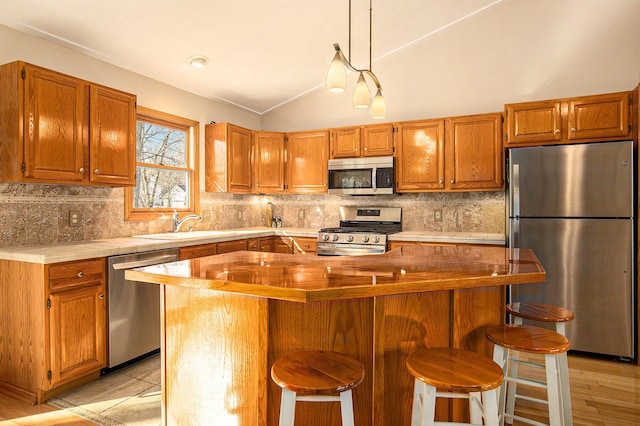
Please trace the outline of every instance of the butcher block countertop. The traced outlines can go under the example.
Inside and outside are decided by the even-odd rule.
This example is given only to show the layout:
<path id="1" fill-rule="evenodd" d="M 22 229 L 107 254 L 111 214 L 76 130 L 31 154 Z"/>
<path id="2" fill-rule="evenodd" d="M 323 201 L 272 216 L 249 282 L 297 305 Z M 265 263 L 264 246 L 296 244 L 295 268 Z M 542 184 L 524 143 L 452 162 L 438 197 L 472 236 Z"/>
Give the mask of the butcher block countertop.
<path id="1" fill-rule="evenodd" d="M 173 233 L 151 234 L 120 238 L 23 246 L 0 247 L 0 259 L 45 264 L 86 259 L 97 257 L 104 257 L 149 251 L 225 241 L 272 236 L 316 238 L 320 229 L 306 228 L 278 228 L 256 227 L 225 230 L 216 230 Z M 422 242 L 484 244 L 503 245 L 505 241 L 504 234 L 487 233 L 412 231 L 408 231 L 390 235 L 389 242 Z"/>
<path id="2" fill-rule="evenodd" d="M 134 269 L 126 272 L 126 277 L 131 280 L 165 285 L 214 290 L 273 299 L 301 302 L 337 300 L 431 291 L 450 290 L 539 282 L 545 281 L 546 277 L 543 267 L 531 250 L 521 249 L 517 260 L 510 259 L 510 250 L 504 247 L 437 245 L 431 246 L 411 245 L 398 248 L 381 255 L 359 256 L 303 256 L 286 254 L 255 252 L 236 252 Z"/>

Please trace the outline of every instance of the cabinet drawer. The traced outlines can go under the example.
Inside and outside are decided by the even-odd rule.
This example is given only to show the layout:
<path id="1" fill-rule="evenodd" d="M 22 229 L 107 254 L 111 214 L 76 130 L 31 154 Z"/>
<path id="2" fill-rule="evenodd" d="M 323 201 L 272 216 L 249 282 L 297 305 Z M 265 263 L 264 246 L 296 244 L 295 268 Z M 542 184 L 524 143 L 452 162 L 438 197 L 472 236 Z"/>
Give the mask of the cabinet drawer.
<path id="1" fill-rule="evenodd" d="M 49 270 L 49 292 L 66 290 L 72 288 L 95 284 L 100 284 L 104 283 L 105 277 L 105 265 L 104 258 L 96 258 L 87 260 L 59 263 L 50 265 Z"/>
<path id="2" fill-rule="evenodd" d="M 303 254 L 308 253 L 315 254 L 317 251 L 317 239 L 313 238 L 294 238 L 295 242 L 295 253 L 299 254 Z"/>

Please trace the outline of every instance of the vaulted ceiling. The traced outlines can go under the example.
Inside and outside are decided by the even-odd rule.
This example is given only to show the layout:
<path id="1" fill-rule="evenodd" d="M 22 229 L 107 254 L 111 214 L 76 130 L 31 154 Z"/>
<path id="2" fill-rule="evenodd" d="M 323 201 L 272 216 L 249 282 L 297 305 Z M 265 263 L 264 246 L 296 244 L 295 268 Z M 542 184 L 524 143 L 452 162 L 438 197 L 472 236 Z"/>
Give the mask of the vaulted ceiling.
<path id="1" fill-rule="evenodd" d="M 0 0 L 0 23 L 51 40 L 118 66 L 208 98 L 226 101 L 257 113 L 264 113 L 323 84 L 328 66 L 334 54 L 333 43 L 339 42 L 345 53 L 349 55 L 349 2 L 345 0 L 239 0 L 184 0 L 180 1 L 130 0 L 91 1 L 81 0 Z M 490 9 L 503 0 L 419 0 L 383 1 L 372 1 L 372 55 L 374 72 L 376 59 L 392 54 L 486 9 Z M 369 0 L 352 0 L 351 33 L 351 64 L 369 68 Z M 205 55 L 209 61 L 206 67 L 194 70 L 186 61 L 193 55 Z"/>

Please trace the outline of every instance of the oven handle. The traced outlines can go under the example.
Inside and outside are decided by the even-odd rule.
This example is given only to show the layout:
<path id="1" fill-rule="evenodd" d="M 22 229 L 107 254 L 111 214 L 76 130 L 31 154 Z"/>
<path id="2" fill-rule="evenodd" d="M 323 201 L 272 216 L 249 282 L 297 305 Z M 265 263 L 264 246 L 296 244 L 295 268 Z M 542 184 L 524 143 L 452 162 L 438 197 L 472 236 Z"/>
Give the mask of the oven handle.
<path id="1" fill-rule="evenodd" d="M 149 258 L 147 259 L 135 261 L 130 262 L 116 263 L 112 265 L 113 269 L 118 270 L 129 269 L 139 267 L 150 266 L 162 263 L 176 261 L 178 256 L 172 254 L 171 255 L 167 255 Z"/>
<path id="2" fill-rule="evenodd" d="M 384 254 L 386 249 L 371 247 L 363 248 L 350 246 L 345 248 L 332 246 L 333 247 L 324 247 L 321 245 L 317 245 L 317 254 L 322 256 L 343 255 L 349 256 L 350 255 Z"/>

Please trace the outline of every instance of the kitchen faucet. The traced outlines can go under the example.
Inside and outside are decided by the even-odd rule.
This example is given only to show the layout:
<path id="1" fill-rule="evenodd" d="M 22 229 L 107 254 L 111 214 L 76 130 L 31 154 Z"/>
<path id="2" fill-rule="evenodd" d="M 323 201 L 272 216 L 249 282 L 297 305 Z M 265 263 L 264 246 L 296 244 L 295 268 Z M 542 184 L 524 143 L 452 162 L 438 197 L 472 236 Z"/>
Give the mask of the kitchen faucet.
<path id="1" fill-rule="evenodd" d="M 202 217 L 196 214 L 190 214 L 179 220 L 177 211 L 173 208 L 173 232 L 176 233 L 178 232 L 181 225 L 188 220 L 193 219 L 198 220 L 198 221 L 202 220 Z M 191 232 L 191 228 L 190 226 L 190 230 Z"/>

